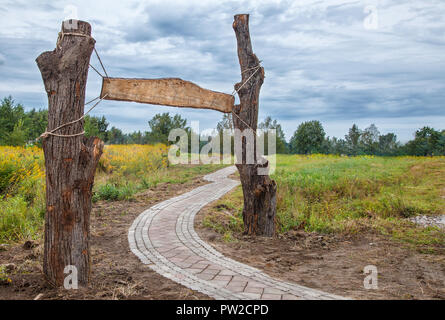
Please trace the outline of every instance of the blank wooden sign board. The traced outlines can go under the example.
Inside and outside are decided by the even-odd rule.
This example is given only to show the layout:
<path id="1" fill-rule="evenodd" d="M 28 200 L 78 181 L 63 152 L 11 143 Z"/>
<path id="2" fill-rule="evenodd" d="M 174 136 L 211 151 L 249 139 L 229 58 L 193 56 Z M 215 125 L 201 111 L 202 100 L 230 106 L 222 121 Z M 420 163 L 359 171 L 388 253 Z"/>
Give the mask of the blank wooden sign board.
<path id="1" fill-rule="evenodd" d="M 103 78 L 102 88 L 100 97 L 106 100 L 111 100 L 128 101 L 159 105 L 211 109 L 226 113 L 231 113 L 234 105 L 234 96 L 227 94 L 213 91 L 202 88 L 191 82 L 176 78 L 146 79 L 110 78 Z"/>

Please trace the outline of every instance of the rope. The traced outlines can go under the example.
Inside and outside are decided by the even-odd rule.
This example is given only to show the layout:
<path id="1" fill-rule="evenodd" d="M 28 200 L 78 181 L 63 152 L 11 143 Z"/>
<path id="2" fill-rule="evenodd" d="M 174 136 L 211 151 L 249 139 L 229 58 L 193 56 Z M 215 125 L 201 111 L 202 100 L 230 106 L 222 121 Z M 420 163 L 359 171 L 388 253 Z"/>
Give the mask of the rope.
<path id="1" fill-rule="evenodd" d="M 108 94 L 105 94 L 102 98 L 98 97 L 90 101 L 85 104 L 85 106 L 99 98 L 101 99 L 80 118 L 74 121 L 69 122 L 58 127 L 50 131 L 46 131 L 36 139 L 36 141 L 41 138 L 45 138 L 50 135 L 60 137 L 73 137 L 83 135 L 85 131 L 75 134 L 69 135 L 65 135 L 55 134 L 54 132 L 66 126 L 76 123 L 81 120 L 103 100 Z M 261 68 L 261 61 L 259 61 L 258 65 L 244 70 L 240 73 L 243 74 L 250 70 L 255 70 L 242 84 L 239 88 L 234 90 L 231 95 L 235 96 L 244 86 Z M 63 39 L 65 35 L 69 35 L 87 37 L 91 37 L 91 36 L 79 33 L 64 33 L 63 30 L 59 34 L 59 38 L 56 45 L 60 48 L 60 44 Z M 96 55 L 105 74 L 106 78 L 109 78 L 108 74 L 97 51 L 94 46 L 94 50 Z M 254 131 L 255 135 L 257 135 L 256 129 L 254 129 L 242 119 L 234 112 L 232 111 L 232 115 L 236 116 L 241 122 L 249 128 Z M 89 65 L 100 77 L 105 78 L 95 67 L 90 64 Z"/>
<path id="2" fill-rule="evenodd" d="M 84 104 L 87 105 L 100 98 L 100 96 L 97 97 L 91 100 Z"/>
<path id="3" fill-rule="evenodd" d="M 232 111 L 231 113 L 234 115 L 243 123 L 254 132 L 256 136 L 258 136 L 256 130 L 254 129 L 242 119 L 234 112 Z"/>
<path id="4" fill-rule="evenodd" d="M 80 133 L 67 135 L 55 134 L 54 132 L 69 125 L 74 124 L 80 121 L 90 112 L 109 94 L 105 94 L 102 98 L 100 96 L 95 98 L 85 104 L 86 105 L 87 105 L 100 98 L 100 100 L 95 103 L 83 116 L 78 119 L 64 124 L 59 126 L 56 128 L 50 131 L 45 130 L 45 132 L 40 135 L 35 141 L 37 141 L 42 138 L 46 138 L 51 135 L 51 136 L 64 137 L 74 137 L 82 135 L 86 132 L 84 130 Z"/>
<path id="5" fill-rule="evenodd" d="M 243 73 L 249 70 L 254 69 L 256 69 L 255 70 L 241 86 L 237 89 L 232 92 L 232 96 L 233 96 L 238 93 L 241 88 L 255 75 L 258 70 L 260 70 L 261 66 L 259 63 L 257 66 L 247 69 L 242 72 Z"/>
<path id="6" fill-rule="evenodd" d="M 91 38 L 91 36 L 89 35 L 84 34 L 80 33 L 64 33 L 63 30 L 59 33 L 59 37 L 57 41 L 56 45 L 60 50 L 61 46 L 60 45 L 65 35 L 78 36 Z M 109 78 L 108 74 L 97 51 L 95 47 L 94 46 L 94 51 L 106 76 L 106 78 Z M 88 65 L 93 68 L 93 69 L 97 74 L 103 78 L 105 78 L 97 69 L 90 64 Z"/>
<path id="7" fill-rule="evenodd" d="M 263 61 L 261 60 L 260 60 L 258 65 L 257 66 L 246 69 L 240 73 L 242 74 L 249 70 L 251 70 L 256 68 L 261 65 L 259 64 Z"/>
<path id="8" fill-rule="evenodd" d="M 233 91 L 231 96 L 235 96 L 247 82 L 255 75 L 257 71 L 261 69 L 261 61 L 258 62 L 260 63 L 256 66 L 251 68 L 246 69 L 240 73 L 242 73 L 242 74 L 250 70 L 255 69 L 255 70 L 248 78 L 238 89 Z M 233 111 L 231 113 L 237 117 L 240 121 L 254 132 L 256 136 L 258 136 L 256 130 L 254 129 L 242 119 Z"/>
<path id="9" fill-rule="evenodd" d="M 57 41 L 56 45 L 60 50 L 60 44 L 62 41 L 65 35 L 67 35 L 78 36 L 91 38 L 91 36 L 89 35 L 78 33 L 64 33 L 63 30 L 59 33 L 59 37 Z"/>
<path id="10" fill-rule="evenodd" d="M 80 133 L 65 135 L 53 133 L 69 125 L 75 124 L 80 121 L 100 103 L 108 94 L 106 94 L 102 97 L 98 96 L 84 104 L 87 105 L 93 102 L 98 99 L 101 99 L 93 105 L 83 116 L 76 120 L 61 125 L 50 131 L 45 130 L 39 137 L 34 140 L 37 141 L 42 138 L 47 138 L 48 136 L 65 137 L 74 137 L 83 135 L 85 132 L 84 130 Z M 61 47 L 60 45 L 65 35 L 79 36 L 84 37 L 91 38 L 91 36 L 89 35 L 78 33 L 64 33 L 63 30 L 59 34 L 58 41 L 57 39 L 56 47 L 60 49 Z M 107 72 L 97 51 L 94 46 L 94 50 L 96 55 L 107 78 L 108 78 Z M 90 64 L 89 65 L 99 76 L 104 77 L 95 67 Z"/>
<path id="11" fill-rule="evenodd" d="M 104 76 L 94 67 L 90 64 L 89 65 L 100 77 L 104 78 Z"/>
<path id="12" fill-rule="evenodd" d="M 100 63 L 105 74 L 108 79 L 109 77 L 104 66 L 98 53 L 95 47 L 94 46 L 94 50 L 97 57 Z"/>

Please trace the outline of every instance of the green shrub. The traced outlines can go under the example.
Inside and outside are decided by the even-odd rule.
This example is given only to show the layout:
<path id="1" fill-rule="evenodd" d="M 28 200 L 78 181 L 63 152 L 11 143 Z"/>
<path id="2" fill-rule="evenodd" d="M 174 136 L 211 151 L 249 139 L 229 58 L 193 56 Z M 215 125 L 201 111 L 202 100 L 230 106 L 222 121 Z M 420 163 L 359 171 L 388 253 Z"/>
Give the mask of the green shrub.
<path id="1" fill-rule="evenodd" d="M 93 201 L 95 202 L 99 200 L 117 201 L 120 200 L 130 200 L 133 196 L 139 189 L 132 183 L 128 182 L 122 185 L 117 185 L 113 183 L 106 183 L 99 186 L 93 195 Z"/>
<path id="2" fill-rule="evenodd" d="M 97 191 L 94 193 L 93 197 L 95 201 L 100 200 L 110 200 L 114 201 L 119 199 L 119 193 L 120 195 L 118 188 L 113 184 L 107 183 L 99 186 Z"/>
<path id="3" fill-rule="evenodd" d="M 0 202 L 0 242 L 9 241 L 13 241 L 30 238 L 32 239 L 38 237 L 40 231 L 43 225 L 43 220 L 45 209 L 44 202 L 40 202 L 31 207 L 29 205 L 22 195 L 6 199 Z"/>

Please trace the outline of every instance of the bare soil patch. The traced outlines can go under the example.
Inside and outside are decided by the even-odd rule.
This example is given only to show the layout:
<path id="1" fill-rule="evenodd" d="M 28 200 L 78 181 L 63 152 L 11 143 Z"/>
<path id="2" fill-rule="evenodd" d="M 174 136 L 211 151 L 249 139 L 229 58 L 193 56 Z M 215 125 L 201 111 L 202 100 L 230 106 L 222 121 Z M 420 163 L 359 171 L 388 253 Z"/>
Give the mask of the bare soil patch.
<path id="1" fill-rule="evenodd" d="M 91 228 L 92 271 L 90 287 L 86 289 L 70 290 L 50 288 L 43 279 L 41 263 L 43 241 L 30 242 L 22 244 L 0 247 L 0 265 L 7 265 L 7 275 L 10 280 L 0 281 L 0 299 L 65 299 L 210 299 L 209 297 L 198 292 L 193 291 L 159 275 L 140 262 L 136 256 L 130 251 L 127 238 L 128 229 L 138 215 L 146 209 L 156 203 L 183 193 L 207 182 L 199 177 L 184 184 L 161 184 L 156 187 L 139 194 L 131 201 L 107 202 L 101 201 L 93 205 Z"/>
<path id="2" fill-rule="evenodd" d="M 205 216 L 215 211 L 215 203 L 211 203 L 200 211 L 195 220 L 195 227 L 200 237 L 212 245 L 216 250 L 233 259 L 257 268 L 274 277 L 331 293 L 356 299 L 445 299 L 445 256 L 441 254 L 427 254 L 421 253 L 401 243 L 397 243 L 392 240 L 381 235 L 366 231 L 354 236 L 309 233 L 301 230 L 293 230 L 283 235 L 279 235 L 273 238 L 244 236 L 240 233 L 233 233 L 235 241 L 227 242 L 222 235 L 211 229 L 203 227 L 202 221 Z M 368 265 L 373 265 L 377 267 L 378 273 L 378 289 L 364 289 L 364 283 L 365 275 L 362 270 Z"/>

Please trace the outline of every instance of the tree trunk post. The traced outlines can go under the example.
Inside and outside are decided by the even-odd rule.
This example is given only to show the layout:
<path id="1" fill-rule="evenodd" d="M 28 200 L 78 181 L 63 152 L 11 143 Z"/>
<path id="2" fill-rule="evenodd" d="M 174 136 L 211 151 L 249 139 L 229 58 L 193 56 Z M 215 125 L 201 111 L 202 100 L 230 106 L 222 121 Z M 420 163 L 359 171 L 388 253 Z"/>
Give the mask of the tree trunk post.
<path id="1" fill-rule="evenodd" d="M 96 168 L 103 150 L 103 142 L 97 138 L 86 138 L 82 135 L 76 135 L 84 131 L 84 121 L 82 120 L 59 129 L 56 134 L 61 135 L 75 135 L 68 137 L 62 137 L 51 135 L 43 137 L 43 147 L 45 159 L 46 175 L 46 205 L 43 271 L 46 278 L 53 286 L 63 286 L 65 277 L 74 274 L 73 265 L 77 271 L 78 285 L 84 287 L 88 285 L 90 272 L 90 251 L 89 247 L 90 229 L 90 220 L 92 189 Z M 81 118 L 84 113 L 85 93 L 90 57 L 96 41 L 91 37 L 91 26 L 87 22 L 76 21 L 77 29 L 68 29 L 71 25 L 63 23 L 55 50 L 42 53 L 36 60 L 41 73 L 48 98 L 48 132 L 59 126 Z"/>
<path id="2" fill-rule="evenodd" d="M 243 136 L 241 145 L 242 149 L 242 160 L 238 159 L 237 167 L 239 171 L 243 192 L 244 202 L 243 213 L 244 229 L 246 234 L 253 235 L 273 236 L 275 232 L 276 198 L 276 183 L 267 175 L 258 175 L 258 168 L 262 168 L 267 167 L 268 162 L 259 161 L 265 159 L 257 159 L 256 148 L 256 139 L 253 140 L 254 163 L 250 165 L 247 161 L 247 156 L 246 152 L 251 152 L 253 148 L 246 148 L 247 144 Z M 241 71 L 242 81 L 234 85 L 240 99 L 240 105 L 236 105 L 233 110 L 235 117 L 233 117 L 234 127 L 242 132 L 243 131 L 250 128 L 256 131 L 257 127 L 259 104 L 259 93 L 264 80 L 264 70 L 262 67 L 258 70 L 255 68 L 259 66 L 259 60 L 253 52 L 251 42 L 249 31 L 249 15 L 245 14 L 235 15 L 233 25 L 237 40 L 238 55 Z"/>

